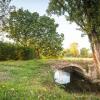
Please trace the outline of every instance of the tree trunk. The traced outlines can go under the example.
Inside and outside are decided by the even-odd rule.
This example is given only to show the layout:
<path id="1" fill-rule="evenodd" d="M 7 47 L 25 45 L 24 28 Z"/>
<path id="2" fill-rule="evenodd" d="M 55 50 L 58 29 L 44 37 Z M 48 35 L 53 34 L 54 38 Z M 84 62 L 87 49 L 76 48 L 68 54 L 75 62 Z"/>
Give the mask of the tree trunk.
<path id="1" fill-rule="evenodd" d="M 97 77 L 98 78 L 100 78 L 100 39 L 99 39 L 97 34 L 95 33 L 90 34 L 92 35 L 88 35 L 90 41 L 93 54 L 93 55 L 95 66 Z"/>
<path id="2" fill-rule="evenodd" d="M 36 58 L 39 59 L 40 59 L 40 51 L 37 47 L 36 49 Z"/>
<path id="3" fill-rule="evenodd" d="M 100 74 L 100 43 L 98 42 L 99 43 L 94 43 L 92 46 L 92 50 L 95 63 L 96 67 L 96 69 L 99 76 Z"/>

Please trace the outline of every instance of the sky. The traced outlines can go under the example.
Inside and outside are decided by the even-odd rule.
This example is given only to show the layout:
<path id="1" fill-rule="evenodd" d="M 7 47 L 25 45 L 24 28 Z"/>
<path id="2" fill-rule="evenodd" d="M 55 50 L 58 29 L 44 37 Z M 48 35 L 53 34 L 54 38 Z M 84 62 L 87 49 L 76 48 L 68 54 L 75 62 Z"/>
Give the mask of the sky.
<path id="1" fill-rule="evenodd" d="M 66 20 L 64 16 L 59 16 L 59 17 L 55 15 L 54 15 L 50 17 L 54 18 L 56 23 L 59 24 L 59 28 L 58 26 L 57 31 L 59 34 L 61 33 L 65 34 L 64 35 L 63 47 L 66 49 L 67 48 L 69 48 L 70 44 L 74 42 L 77 42 L 79 46 L 77 47 L 82 48 L 83 48 L 83 47 L 91 49 L 90 48 L 90 44 L 87 36 L 83 37 L 81 37 L 81 34 L 83 34 L 81 31 L 77 30 L 78 26 L 74 23 L 71 23 L 71 24 L 67 21 Z M 17 7 L 15 8 L 20 8 L 27 9 L 32 12 L 38 12 L 41 16 L 45 14 L 46 15 L 47 15 L 46 12 L 47 7 L 48 9 L 49 0 L 12 0 L 11 4 L 9 5 L 14 5 Z"/>

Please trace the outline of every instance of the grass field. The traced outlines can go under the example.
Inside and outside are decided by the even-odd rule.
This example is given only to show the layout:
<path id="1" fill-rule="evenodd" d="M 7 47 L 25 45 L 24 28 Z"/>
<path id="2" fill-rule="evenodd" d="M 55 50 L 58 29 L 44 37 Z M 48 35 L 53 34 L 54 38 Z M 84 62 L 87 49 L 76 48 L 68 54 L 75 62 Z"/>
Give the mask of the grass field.
<path id="1" fill-rule="evenodd" d="M 62 59 L 69 61 L 93 61 L 93 58 L 86 58 L 74 57 L 65 57 Z"/>
<path id="2" fill-rule="evenodd" d="M 0 100 L 100 100 L 99 97 L 94 94 L 86 93 L 69 93 L 62 88 L 62 86 L 59 86 L 54 83 L 53 78 L 53 72 L 49 64 L 45 63 L 48 61 L 46 60 L 31 60 L 29 61 L 10 61 L 0 62 Z"/>

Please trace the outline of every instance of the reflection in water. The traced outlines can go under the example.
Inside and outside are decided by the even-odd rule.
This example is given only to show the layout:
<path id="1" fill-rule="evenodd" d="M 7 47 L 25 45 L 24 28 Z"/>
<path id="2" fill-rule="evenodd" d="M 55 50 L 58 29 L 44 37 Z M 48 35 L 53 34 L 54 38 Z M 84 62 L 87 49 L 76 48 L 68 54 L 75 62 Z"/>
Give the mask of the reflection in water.
<path id="1" fill-rule="evenodd" d="M 70 73 L 60 70 L 56 70 L 54 74 L 54 79 L 56 83 L 62 84 L 66 84 L 70 82 Z"/>

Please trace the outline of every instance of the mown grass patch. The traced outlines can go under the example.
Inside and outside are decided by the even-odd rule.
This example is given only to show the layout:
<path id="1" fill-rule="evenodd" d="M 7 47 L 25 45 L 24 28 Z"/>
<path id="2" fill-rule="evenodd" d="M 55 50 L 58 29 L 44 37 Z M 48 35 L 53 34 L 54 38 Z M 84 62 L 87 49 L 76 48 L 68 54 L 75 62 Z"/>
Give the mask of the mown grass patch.
<path id="1" fill-rule="evenodd" d="M 99 96 L 94 95 L 96 94 L 78 93 L 69 93 L 62 88 L 62 86 L 59 86 L 54 83 L 53 76 L 53 72 L 49 64 L 45 63 L 48 61 L 46 60 L 30 60 L 28 61 L 12 61 L 0 62 L 0 72 L 3 74 L 0 77 L 9 77 L 6 79 L 1 79 L 0 84 L 0 100 L 99 100 Z M 4 74 L 5 73 L 7 74 Z"/>

